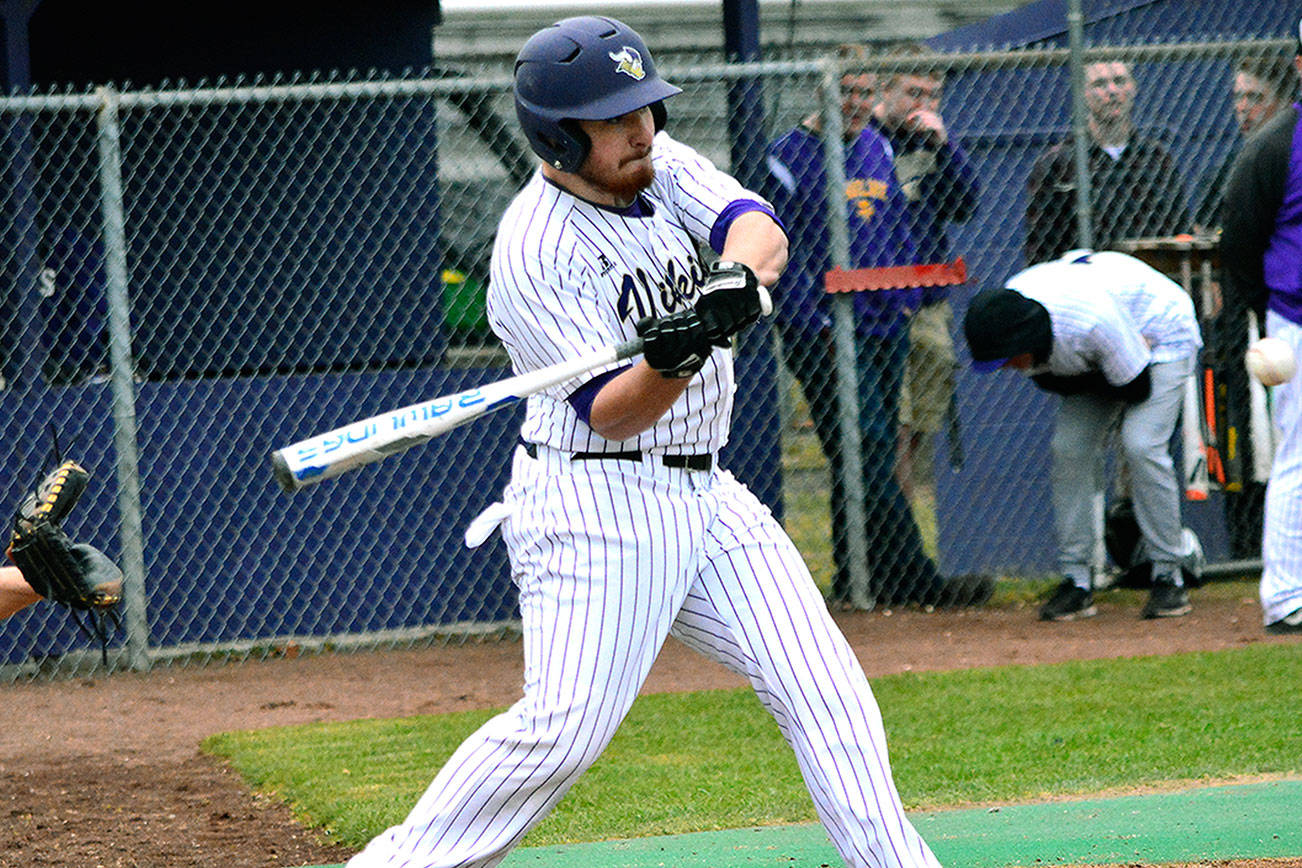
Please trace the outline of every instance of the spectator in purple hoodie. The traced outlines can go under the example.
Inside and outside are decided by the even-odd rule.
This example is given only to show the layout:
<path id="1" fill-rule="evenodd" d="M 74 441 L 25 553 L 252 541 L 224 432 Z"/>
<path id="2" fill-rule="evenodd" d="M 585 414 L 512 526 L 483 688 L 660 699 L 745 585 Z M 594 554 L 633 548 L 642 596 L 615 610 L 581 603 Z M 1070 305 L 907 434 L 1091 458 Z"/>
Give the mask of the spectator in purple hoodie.
<path id="1" fill-rule="evenodd" d="M 946 582 L 923 549 L 921 533 L 895 476 L 898 402 L 908 351 L 909 321 L 921 302 L 918 290 L 863 291 L 854 294 L 856 364 L 858 368 L 859 430 L 862 447 L 865 528 L 849 527 L 846 515 L 845 469 L 838 422 L 837 373 L 832 344 L 832 304 L 824 289 L 824 276 L 833 266 L 830 247 L 822 117 L 815 111 L 769 147 L 767 195 L 788 231 L 790 257 L 787 270 L 774 289 L 776 321 L 786 363 L 801 385 L 819 440 L 830 466 L 832 537 L 836 568 L 829 603 L 844 609 L 869 609 L 875 604 L 959 605 L 984 602 L 992 589 L 988 579 L 973 588 L 971 579 Z M 897 179 L 889 141 L 869 124 L 874 100 L 874 79 L 866 70 L 849 68 L 840 79 L 845 180 L 844 211 L 848 223 L 851 269 L 915 262 L 916 247 L 908 226 L 908 204 Z M 866 534 L 872 588 L 852 587 L 849 566 L 849 534 Z M 836 50 L 841 60 L 866 60 L 863 46 L 847 45 Z"/>

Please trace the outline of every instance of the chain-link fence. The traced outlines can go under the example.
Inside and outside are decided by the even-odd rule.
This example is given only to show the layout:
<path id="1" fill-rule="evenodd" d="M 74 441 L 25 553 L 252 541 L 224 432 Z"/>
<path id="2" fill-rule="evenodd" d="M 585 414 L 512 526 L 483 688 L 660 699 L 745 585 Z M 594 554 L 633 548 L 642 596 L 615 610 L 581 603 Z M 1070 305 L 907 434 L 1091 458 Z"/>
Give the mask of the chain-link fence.
<path id="1" fill-rule="evenodd" d="M 483 295 L 493 235 L 502 209 L 534 165 L 514 122 L 508 69 L 486 68 L 455 76 L 16 97 L 0 100 L 7 170 L 0 204 L 4 210 L 0 425 L 12 447 L 0 463 L 0 489 L 12 504 L 35 479 L 55 426 L 61 445 L 94 473 L 68 529 L 114 556 L 128 576 L 123 625 L 108 645 L 109 666 L 143 668 L 155 661 L 272 654 L 287 647 L 442 641 L 512 624 L 515 596 L 500 541 L 470 552 L 460 539 L 468 520 L 501 492 L 519 412 L 492 415 L 400 456 L 288 497 L 273 484 L 268 451 L 357 418 L 507 376 L 506 360 L 484 322 Z M 880 603 L 908 600 L 913 576 L 980 571 L 1027 577 L 1055 569 L 1048 489 L 1049 400 L 1024 384 L 970 376 L 956 326 L 969 295 L 1025 266 L 1035 232 L 1062 248 L 1082 213 L 1052 150 L 1073 127 L 1068 51 L 1050 50 L 892 56 L 875 50 L 854 64 L 822 58 L 740 66 L 662 64 L 662 73 L 686 91 L 669 103 L 669 131 L 772 197 L 793 236 L 791 271 L 962 262 L 966 281 L 837 296 L 818 329 L 787 315 L 753 329 L 739 349 L 739 406 L 725 463 L 776 508 L 829 596 L 842 597 L 853 570 L 868 570 L 870 598 Z M 1126 73 L 1102 87 L 1133 92 L 1131 153 L 1160 153 L 1170 209 L 1134 204 L 1148 171 L 1095 187 L 1089 220 L 1124 219 L 1121 229 L 1098 228 L 1096 243 L 1189 230 L 1203 182 L 1239 141 L 1230 94 L 1240 57 L 1293 52 L 1283 40 L 1092 48 L 1085 57 Z M 101 652 L 59 609 L 40 603 L 0 623 L 0 663 L 9 677 L 95 665 Z M 888 95 L 927 103 L 943 126 L 918 137 L 885 129 L 889 150 L 846 157 L 835 131 L 848 123 L 842 100 L 867 109 Z M 854 221 L 883 208 L 896 185 L 912 212 L 930 200 L 933 222 L 863 256 Z M 1212 557 L 1230 556 L 1221 494 L 1186 510 Z M 872 357 L 856 357 L 844 335 L 873 330 Z M 961 159 L 969 189 L 936 182 Z M 931 367 L 909 368 L 910 347 L 932 347 Z M 846 436 L 846 409 L 859 403 L 864 431 Z M 899 395 L 906 380 L 911 406 L 900 438 Z"/>

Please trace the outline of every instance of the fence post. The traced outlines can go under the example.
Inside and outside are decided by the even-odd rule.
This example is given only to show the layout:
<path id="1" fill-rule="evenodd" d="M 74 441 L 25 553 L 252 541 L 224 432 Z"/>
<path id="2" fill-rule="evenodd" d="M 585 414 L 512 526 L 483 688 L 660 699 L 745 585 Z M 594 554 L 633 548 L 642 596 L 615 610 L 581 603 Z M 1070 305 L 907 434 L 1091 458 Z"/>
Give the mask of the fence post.
<path id="1" fill-rule="evenodd" d="M 97 142 L 106 273 L 106 293 L 111 394 L 113 410 L 122 569 L 124 573 L 124 599 L 127 657 L 130 668 L 141 671 L 150 669 L 146 602 L 134 377 L 131 341 L 124 210 L 122 182 L 118 93 L 110 87 L 97 89 L 101 100 L 97 115 Z"/>
<path id="2" fill-rule="evenodd" d="M 5 353 L 0 353 L 0 362 L 8 355 L 6 370 L 0 370 L 0 375 L 11 376 L 16 381 L 9 385 L 31 391 L 44 387 L 42 372 L 48 348 L 40 306 L 41 265 L 38 244 L 38 202 L 36 188 L 35 148 L 30 115 L 18 110 L 6 126 L 5 137 L 12 154 L 7 173 L 13 192 L 11 223 L 7 231 L 15 256 L 17 285 L 13 288 L 17 297 L 16 328 L 11 345 Z"/>
<path id="3" fill-rule="evenodd" d="M 837 394 L 845 512 L 850 601 L 857 608 L 871 610 L 876 604 L 870 592 L 870 575 L 867 556 L 865 497 L 861 435 L 854 305 L 852 293 L 838 293 L 833 300 L 833 337 L 837 376 Z M 843 269 L 851 268 L 845 200 L 846 185 L 840 91 L 841 68 L 839 61 L 829 59 L 823 75 L 822 106 L 829 243 L 832 264 Z"/>
<path id="4" fill-rule="evenodd" d="M 747 189 L 758 190 L 763 179 L 766 144 L 766 130 L 762 77 L 757 76 L 733 80 L 727 86 L 727 97 L 732 173 Z M 726 60 L 731 64 L 760 61 L 760 23 L 756 0 L 724 0 L 723 15 Z"/>
<path id="5" fill-rule="evenodd" d="M 1092 183 L 1089 170 L 1087 109 L 1084 98 L 1083 25 L 1082 0 L 1069 0 L 1068 18 L 1069 56 L 1068 62 L 1072 103 L 1072 120 L 1075 174 L 1077 191 L 1076 214 L 1078 233 L 1078 247 L 1092 249 L 1094 242 L 1092 228 Z"/>
<path id="6" fill-rule="evenodd" d="M 1090 172 L 1087 110 L 1084 98 L 1084 53 L 1082 0 L 1069 0 L 1067 16 L 1069 48 L 1069 66 L 1073 112 L 1074 161 L 1077 191 L 1076 214 L 1079 248 L 1093 249 L 1094 243 L 1092 224 L 1092 181 Z M 1091 556 L 1091 569 L 1096 579 L 1104 574 L 1106 567 L 1106 549 L 1104 541 L 1104 530 L 1106 518 L 1106 494 L 1101 491 L 1095 495 L 1091 506 L 1095 540 Z"/>

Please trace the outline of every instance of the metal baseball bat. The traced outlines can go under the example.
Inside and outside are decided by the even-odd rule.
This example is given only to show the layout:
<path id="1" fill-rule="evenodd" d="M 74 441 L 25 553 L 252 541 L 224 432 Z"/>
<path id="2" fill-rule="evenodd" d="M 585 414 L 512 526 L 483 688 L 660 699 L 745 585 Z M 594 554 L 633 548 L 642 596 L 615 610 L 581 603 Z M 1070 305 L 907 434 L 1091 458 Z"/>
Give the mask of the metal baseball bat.
<path id="1" fill-rule="evenodd" d="M 1202 410 L 1197 375 L 1190 375 L 1184 383 L 1182 412 L 1181 416 L 1183 451 L 1185 498 L 1190 501 L 1202 502 L 1208 499 L 1210 484 L 1207 450 L 1200 421 Z"/>
<path id="2" fill-rule="evenodd" d="M 270 456 L 276 480 L 285 491 L 292 492 L 404 451 L 477 418 L 584 373 L 641 353 L 643 342 L 641 337 L 593 351 L 570 360 L 478 387 L 389 411 L 292 444 L 272 452 Z"/>
<path id="3" fill-rule="evenodd" d="M 1250 417 L 1249 427 L 1253 453 L 1252 479 L 1257 482 L 1267 483 L 1270 478 L 1275 450 L 1275 434 L 1272 419 L 1271 397 L 1267 388 L 1254 377 L 1249 374 L 1248 378 Z M 1260 338 L 1261 334 L 1255 312 L 1248 311 L 1248 345 Z"/>
<path id="4" fill-rule="evenodd" d="M 489 384 L 389 411 L 286 446 L 271 453 L 270 458 L 276 480 L 285 491 L 291 493 L 409 449 L 479 417 L 585 373 L 642 353 L 643 339 L 638 337 L 585 354 L 576 358 Z M 761 307 L 765 316 L 772 312 L 772 302 L 767 290 L 761 286 Z"/>

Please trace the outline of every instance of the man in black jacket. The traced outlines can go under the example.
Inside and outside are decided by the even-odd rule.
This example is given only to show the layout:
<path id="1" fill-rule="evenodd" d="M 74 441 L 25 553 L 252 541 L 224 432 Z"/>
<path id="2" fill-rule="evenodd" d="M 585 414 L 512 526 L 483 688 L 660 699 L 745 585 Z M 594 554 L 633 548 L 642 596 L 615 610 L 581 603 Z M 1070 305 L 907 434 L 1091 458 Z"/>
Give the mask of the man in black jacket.
<path id="1" fill-rule="evenodd" d="M 1267 334 L 1285 340 L 1297 355 L 1302 355 L 1302 175 L 1295 167 L 1302 162 L 1302 121 L 1296 104 L 1280 112 L 1249 139 L 1231 171 L 1222 209 L 1221 255 L 1225 281 L 1224 294 L 1227 315 L 1246 308 L 1265 321 Z M 1272 388 L 1272 417 L 1279 438 L 1267 486 L 1262 551 L 1264 564 L 1260 592 L 1265 628 L 1270 633 L 1302 633 L 1302 379 L 1296 378 Z M 1299 48 L 1294 68 L 1302 68 L 1302 22 L 1298 24 Z"/>
<path id="2" fill-rule="evenodd" d="M 1093 249 L 1109 249 L 1122 239 L 1173 234 L 1188 229 L 1182 180 L 1172 155 L 1158 142 L 1137 132 L 1131 116 L 1137 86 L 1127 63 L 1119 61 L 1094 62 L 1085 65 L 1085 99 L 1088 110 L 1088 157 L 1092 191 Z M 1027 264 L 1048 261 L 1080 246 L 1076 218 L 1077 188 L 1073 139 L 1069 136 L 1046 151 L 1035 163 L 1028 180 L 1025 253 Z"/>

